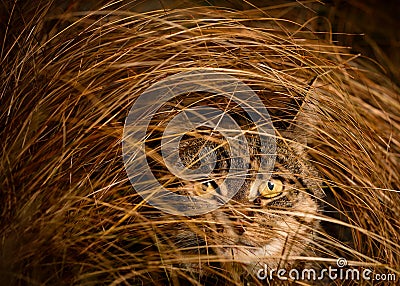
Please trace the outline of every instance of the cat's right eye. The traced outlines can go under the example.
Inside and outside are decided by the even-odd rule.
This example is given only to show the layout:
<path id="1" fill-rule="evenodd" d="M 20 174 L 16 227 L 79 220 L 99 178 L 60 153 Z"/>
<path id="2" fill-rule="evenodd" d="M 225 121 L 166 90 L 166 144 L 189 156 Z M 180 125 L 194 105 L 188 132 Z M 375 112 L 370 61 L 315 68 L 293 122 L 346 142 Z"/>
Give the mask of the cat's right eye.
<path id="1" fill-rule="evenodd" d="M 278 179 L 270 179 L 270 180 L 260 186 L 259 191 L 262 197 L 265 198 L 270 199 L 278 196 L 282 194 L 283 192 L 284 186 L 282 181 Z"/>

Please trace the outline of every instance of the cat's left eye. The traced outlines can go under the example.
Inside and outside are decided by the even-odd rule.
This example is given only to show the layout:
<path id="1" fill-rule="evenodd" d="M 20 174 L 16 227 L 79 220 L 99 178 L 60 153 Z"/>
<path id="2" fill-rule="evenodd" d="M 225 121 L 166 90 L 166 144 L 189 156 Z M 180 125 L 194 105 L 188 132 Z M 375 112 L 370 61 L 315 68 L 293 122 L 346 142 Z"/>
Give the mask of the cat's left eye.
<path id="1" fill-rule="evenodd" d="M 203 183 L 202 186 L 202 190 L 207 193 L 209 193 L 216 190 L 215 189 L 215 188 L 211 182 L 205 182 L 207 183 Z"/>
<path id="2" fill-rule="evenodd" d="M 278 179 L 270 179 L 270 180 L 266 182 L 267 183 L 261 185 L 259 191 L 262 197 L 268 199 L 276 197 L 282 194 L 284 187 L 282 181 Z"/>

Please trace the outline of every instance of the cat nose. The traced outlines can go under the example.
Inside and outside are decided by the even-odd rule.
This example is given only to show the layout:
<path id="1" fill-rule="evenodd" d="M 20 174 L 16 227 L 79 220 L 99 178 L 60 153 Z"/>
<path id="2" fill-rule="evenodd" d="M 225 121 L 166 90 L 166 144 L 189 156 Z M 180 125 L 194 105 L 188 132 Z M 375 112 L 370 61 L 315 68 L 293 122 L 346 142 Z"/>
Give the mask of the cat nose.
<path id="1" fill-rule="evenodd" d="M 259 206 L 260 204 L 261 206 L 261 202 L 262 202 L 260 197 L 258 197 L 254 199 L 253 202 L 254 204 Z"/>

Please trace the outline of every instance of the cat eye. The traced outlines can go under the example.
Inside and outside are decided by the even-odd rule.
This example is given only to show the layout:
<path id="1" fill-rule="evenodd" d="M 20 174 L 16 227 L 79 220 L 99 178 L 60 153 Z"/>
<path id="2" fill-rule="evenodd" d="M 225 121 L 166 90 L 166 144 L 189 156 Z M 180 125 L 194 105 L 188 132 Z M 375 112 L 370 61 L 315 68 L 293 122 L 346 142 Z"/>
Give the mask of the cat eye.
<path id="1" fill-rule="evenodd" d="M 262 184 L 259 189 L 259 191 L 262 197 L 268 199 L 276 197 L 282 194 L 284 187 L 282 181 L 278 179 L 270 179 L 266 184 Z"/>
<path id="2" fill-rule="evenodd" d="M 216 183 L 212 181 L 208 181 L 206 182 L 200 182 L 196 184 L 194 184 L 193 189 L 193 194 L 197 196 L 204 196 L 212 195 L 214 191 L 218 188 L 218 185 L 214 184 Z"/>
<path id="3" fill-rule="evenodd" d="M 215 190 L 215 189 L 212 183 L 211 182 L 207 182 L 202 184 L 202 189 L 205 193 L 209 193 Z"/>

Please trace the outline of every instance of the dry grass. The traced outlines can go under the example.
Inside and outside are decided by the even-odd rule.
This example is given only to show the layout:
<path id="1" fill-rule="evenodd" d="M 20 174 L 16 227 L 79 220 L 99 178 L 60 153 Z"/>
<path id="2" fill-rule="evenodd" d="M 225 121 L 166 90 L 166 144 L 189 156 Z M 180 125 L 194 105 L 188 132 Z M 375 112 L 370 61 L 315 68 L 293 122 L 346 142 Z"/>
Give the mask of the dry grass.
<path id="1" fill-rule="evenodd" d="M 176 245 L 174 228 L 183 223 L 200 237 L 205 238 L 204 219 L 176 217 L 163 214 L 143 203 L 134 192 L 126 176 L 121 156 L 121 142 L 124 120 L 135 98 L 152 84 L 169 75 L 199 68 L 210 68 L 235 76 L 252 87 L 268 103 L 273 117 L 284 102 L 310 91 L 311 99 L 318 102 L 317 121 L 310 136 L 309 150 L 314 164 L 323 176 L 326 194 L 326 212 L 320 214 L 325 229 L 314 246 L 321 265 L 331 265 L 339 256 L 346 257 L 353 265 L 370 267 L 384 273 L 393 272 L 400 276 L 400 198 L 398 193 L 400 184 L 400 107 L 399 88 L 378 73 L 370 62 L 360 60 L 345 48 L 336 46 L 314 35 L 307 25 L 297 24 L 294 17 L 301 8 L 297 5 L 243 12 L 207 7 L 137 13 L 128 9 L 132 7 L 116 3 L 93 11 L 79 12 L 72 6 L 62 14 L 55 14 L 50 5 L 16 6 L 3 39 L 1 54 L 0 117 L 2 150 L 0 164 L 1 209 L 0 272 L 6 284 L 24 285 L 71 284 L 87 285 L 186 284 L 217 283 L 240 284 L 237 274 L 244 271 L 240 265 L 231 265 L 224 258 L 207 251 L 214 246 Z M 201 280 L 183 266 L 200 263 L 208 277 Z M 292 17 L 293 21 L 282 20 L 278 17 Z"/>

